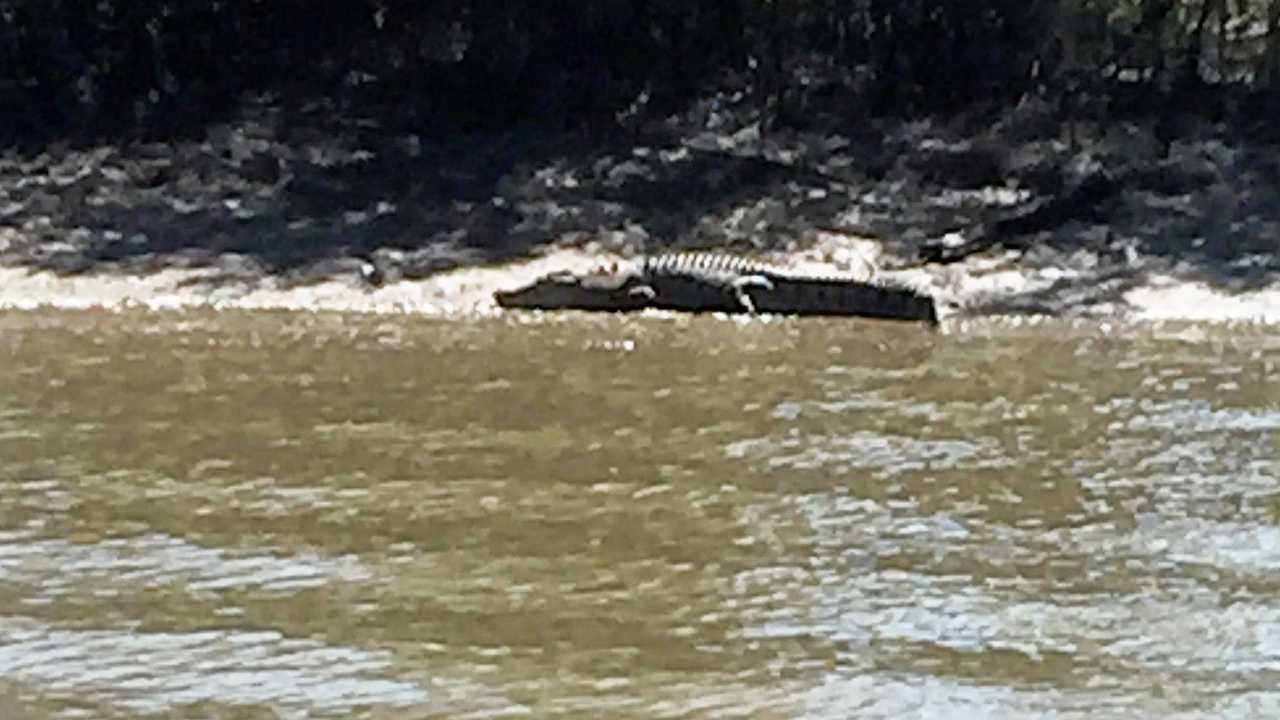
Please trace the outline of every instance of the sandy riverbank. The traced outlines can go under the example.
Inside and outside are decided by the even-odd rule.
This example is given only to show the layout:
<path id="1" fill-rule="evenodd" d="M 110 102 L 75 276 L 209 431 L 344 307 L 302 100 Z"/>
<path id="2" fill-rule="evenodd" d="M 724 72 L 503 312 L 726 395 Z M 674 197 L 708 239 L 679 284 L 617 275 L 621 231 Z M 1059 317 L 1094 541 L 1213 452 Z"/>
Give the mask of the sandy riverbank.
<path id="1" fill-rule="evenodd" d="M 1054 135 L 1058 127 L 1046 110 L 1020 106 L 983 123 L 926 121 L 850 126 L 833 115 L 808 130 L 763 131 L 755 108 L 710 98 L 624 142 L 583 143 L 577 136 L 518 135 L 439 142 L 323 117 L 285 119 L 273 104 L 247 104 L 240 116 L 194 139 L 7 152 L 0 156 L 0 308 L 183 307 L 320 310 L 458 316 L 494 313 L 493 291 L 518 287 L 551 270 L 582 270 L 641 252 L 710 249 L 899 279 L 938 298 L 942 318 L 1007 316 L 1280 323 L 1280 163 L 1270 148 L 1227 137 L 1222 128 L 1206 126 L 1179 141 L 1164 158 L 1152 149 L 1149 129 L 1128 122 L 1095 127 L 1086 148 L 1074 150 Z M 1104 201 L 999 241 L 952 264 L 918 264 L 925 246 L 945 238 L 970 240 L 975 232 L 1101 168 L 1120 179 Z M 375 266 L 381 284 L 362 282 L 359 268 Z"/>
<path id="2" fill-rule="evenodd" d="M 407 313 L 436 317 L 469 317 L 503 312 L 493 304 L 493 291 L 525 285 L 544 273 L 564 269 L 582 271 L 614 261 L 619 257 L 594 247 L 555 249 L 535 257 L 489 266 L 459 268 L 420 279 L 403 279 L 372 288 L 350 273 L 302 285 L 286 286 L 267 275 L 229 283 L 211 268 L 169 268 L 143 275 L 101 272 L 73 275 L 24 268 L 0 267 L 0 308 L 28 310 L 42 308 L 84 309 L 89 307 L 171 309 L 187 308 L 270 309 L 398 314 Z M 1132 277 L 1088 277 L 1084 273 L 1058 267 L 1035 270 L 1016 263 L 987 258 L 945 267 L 882 272 L 936 295 L 943 318 L 1045 315 L 1115 321 L 1280 322 L 1280 284 L 1232 292 L 1149 268 L 1135 270 Z M 785 258 L 794 263 L 825 264 L 848 272 L 875 262 L 876 242 L 831 236 L 822 237 L 814 248 Z M 1063 309 L 1064 286 L 1089 298 Z M 1036 296 L 1054 297 L 1055 308 L 1035 306 Z M 1100 293 L 1113 293 L 1113 299 L 1097 301 Z"/>

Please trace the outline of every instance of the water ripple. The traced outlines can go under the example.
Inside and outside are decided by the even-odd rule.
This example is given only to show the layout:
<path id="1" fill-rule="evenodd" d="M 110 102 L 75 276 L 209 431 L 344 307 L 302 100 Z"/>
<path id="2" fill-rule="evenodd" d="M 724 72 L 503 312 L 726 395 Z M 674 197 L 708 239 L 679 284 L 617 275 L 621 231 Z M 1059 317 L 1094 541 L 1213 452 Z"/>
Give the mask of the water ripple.
<path id="1" fill-rule="evenodd" d="M 1226 431 L 1259 432 L 1280 430 L 1280 410 L 1254 410 L 1235 408 L 1214 409 L 1206 400 L 1178 400 L 1158 403 L 1143 403 L 1144 415 L 1137 416 L 1130 420 L 1128 427 L 1129 431 L 1158 430 L 1172 430 L 1182 432 L 1209 433 Z"/>
<path id="2" fill-rule="evenodd" d="M 371 578 L 371 572 L 354 556 L 328 557 L 307 553 L 278 557 L 270 555 L 237 556 L 228 551 L 205 548 L 182 539 L 162 534 L 152 534 L 124 539 L 110 539 L 90 544 L 81 544 L 62 539 L 29 539 L 14 533 L 0 534 L 0 579 L 39 585 L 46 597 L 62 595 L 79 585 L 91 585 L 100 592 L 105 586 L 127 591 L 143 587 L 159 587 L 180 581 L 191 591 L 223 590 L 233 588 L 250 588 L 268 591 L 288 591 L 317 586 L 336 581 L 357 582 Z"/>
<path id="3" fill-rule="evenodd" d="M 983 442 L 955 439 L 930 440 L 871 432 L 859 432 L 847 436 L 817 435 L 754 438 L 732 442 L 724 449 L 729 458 L 763 459 L 770 469 L 812 470 L 830 468 L 839 473 L 858 468 L 878 469 L 887 475 L 926 469 L 938 470 L 954 468 L 963 464 L 972 468 L 1002 464 L 993 449 Z M 980 457 L 986 462 L 973 462 Z"/>
<path id="4" fill-rule="evenodd" d="M 290 717 L 303 717 L 315 713 L 343 713 L 364 705 L 409 706 L 426 702 L 429 694 L 416 683 L 376 677 L 391 665 L 391 654 L 286 638 L 275 632 L 142 633 L 127 631 L 65 631 L 25 621 L 0 618 L 0 677 L 36 684 L 53 694 L 90 692 L 101 699 L 138 713 L 158 713 L 191 703 L 210 702 L 244 705 L 269 704 Z"/>

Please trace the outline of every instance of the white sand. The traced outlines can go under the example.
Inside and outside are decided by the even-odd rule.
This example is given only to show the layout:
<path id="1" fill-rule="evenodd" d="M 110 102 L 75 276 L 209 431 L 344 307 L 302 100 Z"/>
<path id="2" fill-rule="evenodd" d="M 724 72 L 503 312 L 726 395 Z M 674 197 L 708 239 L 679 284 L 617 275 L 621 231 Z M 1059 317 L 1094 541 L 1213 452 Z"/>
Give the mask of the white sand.
<path id="1" fill-rule="evenodd" d="M 465 268 L 419 280 L 394 282 L 378 288 L 366 288 L 353 278 L 339 278 L 311 285 L 283 288 L 271 277 L 238 283 L 207 282 L 216 271 L 201 269 L 169 269 L 143 276 L 103 273 L 64 277 L 45 271 L 32 272 L 21 268 L 0 268 L 0 308 L 15 309 L 105 307 L 167 309 L 197 307 L 420 314 L 430 316 L 470 316 L 497 313 L 492 297 L 494 291 L 519 287 L 550 271 L 564 269 L 580 271 L 610 263 L 618 258 L 603 253 L 577 249 L 559 249 L 535 258 L 501 266 Z M 1103 319 L 1220 322 L 1244 321 L 1280 324 L 1280 284 L 1236 294 L 1166 275 L 1156 275 L 1123 293 L 1121 301 L 1062 308 L 1063 314 Z M 976 261 L 956 266 L 905 271 L 893 275 L 915 286 L 933 291 L 943 301 L 940 309 L 944 319 L 955 312 L 953 306 L 985 306 L 982 315 L 999 315 L 1002 300 L 1016 306 L 1018 298 L 1061 282 L 1063 274 Z M 867 266 L 861 258 L 875 259 L 875 250 L 864 241 L 843 255 L 830 249 L 797 257 L 798 262 L 811 264 L 819 262 L 852 272 Z M 1081 276 L 1078 285 L 1086 289 L 1091 280 Z"/>

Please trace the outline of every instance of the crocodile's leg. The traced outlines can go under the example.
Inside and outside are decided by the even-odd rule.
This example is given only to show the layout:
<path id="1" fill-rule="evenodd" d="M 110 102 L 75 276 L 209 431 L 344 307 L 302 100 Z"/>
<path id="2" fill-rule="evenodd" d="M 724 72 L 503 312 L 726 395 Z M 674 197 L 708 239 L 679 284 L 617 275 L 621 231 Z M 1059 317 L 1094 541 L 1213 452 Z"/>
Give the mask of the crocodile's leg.
<path id="1" fill-rule="evenodd" d="M 635 298 L 641 298 L 647 302 L 652 302 L 656 297 L 656 292 L 649 284 L 634 286 L 628 290 L 628 296 Z"/>
<path id="2" fill-rule="evenodd" d="M 772 282 L 767 278 L 761 275 L 747 275 L 734 280 L 731 285 L 732 290 L 739 303 L 751 314 L 758 314 L 754 304 L 747 290 L 751 288 L 770 290 L 774 287 Z"/>

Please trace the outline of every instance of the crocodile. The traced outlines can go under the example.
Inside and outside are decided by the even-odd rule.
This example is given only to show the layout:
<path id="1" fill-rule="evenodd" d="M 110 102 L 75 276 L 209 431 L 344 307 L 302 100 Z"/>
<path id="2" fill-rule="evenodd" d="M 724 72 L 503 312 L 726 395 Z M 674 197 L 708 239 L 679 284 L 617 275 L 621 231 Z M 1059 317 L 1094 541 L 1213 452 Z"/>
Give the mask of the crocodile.
<path id="1" fill-rule="evenodd" d="M 532 284 L 516 290 L 495 292 L 497 305 L 507 308 L 633 311 L 649 308 L 691 312 L 854 316 L 923 321 L 936 325 L 937 317 L 933 298 L 911 289 L 880 282 L 870 282 L 848 274 L 811 272 L 735 255 L 705 252 L 648 255 L 611 268 L 583 274 L 561 271 L 545 275 Z"/>

